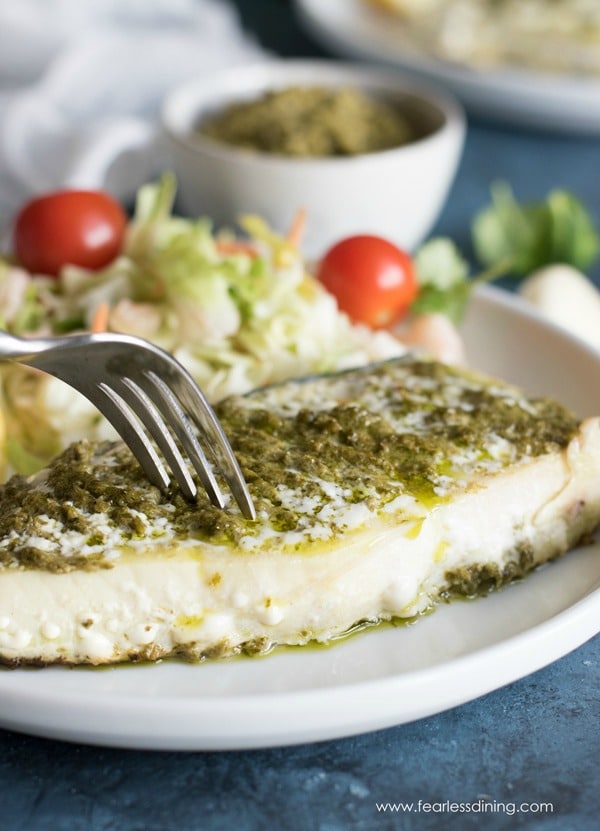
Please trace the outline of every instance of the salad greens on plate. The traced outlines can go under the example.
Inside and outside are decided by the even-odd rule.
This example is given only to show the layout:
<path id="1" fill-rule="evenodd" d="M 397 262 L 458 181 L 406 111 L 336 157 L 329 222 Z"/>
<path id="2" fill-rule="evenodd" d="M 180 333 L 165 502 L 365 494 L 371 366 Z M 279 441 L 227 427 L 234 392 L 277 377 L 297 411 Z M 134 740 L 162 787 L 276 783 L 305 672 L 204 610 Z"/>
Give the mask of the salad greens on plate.
<path id="1" fill-rule="evenodd" d="M 208 219 L 191 220 L 173 215 L 175 181 L 167 174 L 161 181 L 141 188 L 133 216 L 126 229 L 122 250 L 106 267 L 95 270 L 65 264 L 55 276 L 28 273 L 9 257 L 0 261 L 0 307 L 3 317 L 0 325 L 18 335 L 63 333 L 101 328 L 142 336 L 171 352 L 189 370 L 212 401 L 286 378 L 362 364 L 400 354 L 406 350 L 391 333 L 356 324 L 338 310 L 335 298 L 308 272 L 295 241 L 274 234 L 258 216 L 241 219 L 248 238 L 240 239 L 230 232 L 215 233 Z M 0 457 L 8 456 L 9 467 L 25 474 L 41 466 L 76 437 L 103 437 L 110 428 L 86 400 L 57 380 L 16 365 L 7 365 L 0 370 L 0 390 L 7 440 Z"/>

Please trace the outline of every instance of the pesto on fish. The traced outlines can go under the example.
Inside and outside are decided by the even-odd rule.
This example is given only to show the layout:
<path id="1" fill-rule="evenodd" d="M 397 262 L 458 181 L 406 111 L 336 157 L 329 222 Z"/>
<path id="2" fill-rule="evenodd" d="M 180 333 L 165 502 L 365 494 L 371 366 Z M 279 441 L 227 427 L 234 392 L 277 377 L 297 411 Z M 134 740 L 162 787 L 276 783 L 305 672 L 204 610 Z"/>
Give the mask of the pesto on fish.
<path id="1" fill-rule="evenodd" d="M 29 479 L 16 476 L 0 490 L 0 563 L 57 571 L 111 566 L 101 553 L 107 540 L 106 528 L 117 531 L 122 544 L 161 536 L 165 528 L 177 538 L 192 538 L 215 544 L 250 546 L 268 527 L 271 544 L 297 551 L 299 546 L 286 543 L 286 533 L 304 532 L 301 548 L 324 534 L 338 536 L 346 531 L 334 512 L 325 520 L 323 510 L 342 494 L 345 504 L 363 506 L 374 514 L 403 492 L 425 507 L 441 502 L 463 487 L 464 474 L 489 474 L 521 461 L 565 447 L 577 430 L 578 420 L 555 401 L 527 398 L 509 385 L 482 380 L 477 375 L 432 361 L 400 359 L 361 369 L 269 387 L 242 397 L 231 397 L 215 408 L 242 468 L 260 518 L 255 522 L 247 521 L 233 505 L 224 511 L 212 505 L 202 491 L 196 504 L 186 501 L 176 488 L 164 494 L 145 481 L 135 460 L 123 445 L 97 446 L 84 440 L 71 446 L 48 467 L 39 486 L 32 489 Z M 62 554 L 60 545 L 45 546 L 44 540 L 56 539 L 55 522 L 67 533 L 81 535 L 86 553 Z M 337 387 L 345 386 L 348 400 L 339 400 Z M 281 398 L 281 390 L 299 394 Z"/>

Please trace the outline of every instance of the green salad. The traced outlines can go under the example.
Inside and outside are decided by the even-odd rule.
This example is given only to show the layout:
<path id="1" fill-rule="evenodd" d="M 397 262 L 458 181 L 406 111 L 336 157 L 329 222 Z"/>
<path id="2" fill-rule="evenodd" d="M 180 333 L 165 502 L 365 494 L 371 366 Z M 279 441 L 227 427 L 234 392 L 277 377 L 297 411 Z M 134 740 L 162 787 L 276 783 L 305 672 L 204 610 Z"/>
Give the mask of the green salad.
<path id="1" fill-rule="evenodd" d="M 272 232 L 258 216 L 243 217 L 244 238 L 227 231 L 215 234 L 208 219 L 191 220 L 172 215 L 176 183 L 168 174 L 158 183 L 145 186 L 139 192 L 133 217 L 127 226 L 121 251 L 107 266 L 97 271 L 65 264 L 55 276 L 30 273 L 9 257 L 0 261 L 0 325 L 13 333 L 26 336 L 68 333 L 93 329 L 102 317 L 103 328 L 144 337 L 173 353 L 192 374 L 210 400 L 214 401 L 286 378 L 363 364 L 403 353 L 406 348 L 387 331 L 374 332 L 353 322 L 337 308 L 336 300 L 307 271 L 296 244 Z M 1 415 L 0 454 L 4 474 L 14 470 L 25 474 L 39 468 L 74 439 L 110 437 L 113 431 L 87 400 L 58 380 L 15 364 L 0 368 Z"/>

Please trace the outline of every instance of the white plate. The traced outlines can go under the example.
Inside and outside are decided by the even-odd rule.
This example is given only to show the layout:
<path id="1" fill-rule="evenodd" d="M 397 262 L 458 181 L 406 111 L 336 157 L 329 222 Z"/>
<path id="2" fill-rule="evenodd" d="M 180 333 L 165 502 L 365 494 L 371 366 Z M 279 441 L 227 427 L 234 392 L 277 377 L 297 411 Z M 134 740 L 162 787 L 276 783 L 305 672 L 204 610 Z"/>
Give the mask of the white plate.
<path id="1" fill-rule="evenodd" d="M 252 748 L 330 739 L 396 725 L 447 709 L 522 677 L 575 649 L 600 630 L 600 549 L 600 543 L 579 550 L 483 600 L 446 605 L 412 626 L 378 628 L 356 635 L 329 648 L 288 650 L 262 658 L 189 665 L 174 663 L 102 669 L 31 669 L 0 672 L 0 726 L 50 737 L 124 747 L 190 750 Z M 521 384 L 534 393 L 555 395 L 585 416 L 600 412 L 600 355 L 529 313 L 522 302 L 501 290 L 485 288 L 474 298 L 465 326 L 468 349 L 479 367 Z"/>
<path id="2" fill-rule="evenodd" d="M 332 51 L 345 55 L 387 63 L 443 84 L 457 96 L 472 112 L 514 123 L 569 132 L 600 133 L 600 80 L 560 74 L 543 73 L 521 69 L 504 69 L 480 71 L 430 57 L 406 42 L 400 21 L 369 8 L 359 0 L 296 0 L 296 7 L 300 18 L 313 35 Z"/>

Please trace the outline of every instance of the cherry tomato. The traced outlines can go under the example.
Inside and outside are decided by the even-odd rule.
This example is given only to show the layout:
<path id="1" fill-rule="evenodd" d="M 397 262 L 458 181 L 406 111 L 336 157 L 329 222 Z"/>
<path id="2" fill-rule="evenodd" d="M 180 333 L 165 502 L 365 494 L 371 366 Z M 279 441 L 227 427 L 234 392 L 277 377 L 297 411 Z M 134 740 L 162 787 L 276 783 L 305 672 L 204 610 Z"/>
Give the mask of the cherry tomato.
<path id="1" fill-rule="evenodd" d="M 34 198 L 24 206 L 16 218 L 13 236 L 15 253 L 21 265 L 30 272 L 57 276 L 62 267 L 68 264 L 80 266 L 92 270 L 97 270 L 107 265 L 118 255 L 122 247 L 127 220 L 124 210 L 110 195 L 102 191 L 62 190 Z"/>
<path id="2" fill-rule="evenodd" d="M 385 239 L 370 235 L 357 235 L 342 240 L 336 244 L 325 254 L 317 269 L 317 277 L 336 298 L 340 309 L 353 320 L 375 328 L 390 326 L 401 319 L 418 293 L 418 286 L 412 259 L 407 253 Z"/>

